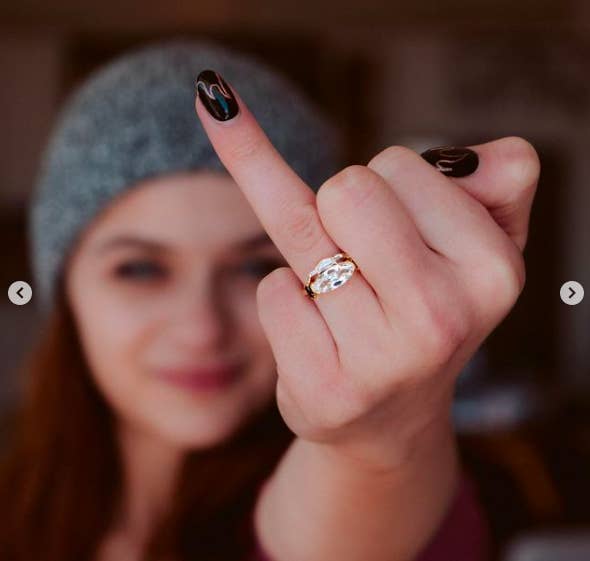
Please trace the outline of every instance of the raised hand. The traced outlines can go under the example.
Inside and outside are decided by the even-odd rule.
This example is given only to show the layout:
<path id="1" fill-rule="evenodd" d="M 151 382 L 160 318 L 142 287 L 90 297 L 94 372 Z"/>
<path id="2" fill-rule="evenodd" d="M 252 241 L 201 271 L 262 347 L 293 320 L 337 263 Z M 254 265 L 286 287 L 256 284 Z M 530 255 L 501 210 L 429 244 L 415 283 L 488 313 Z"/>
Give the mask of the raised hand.
<path id="1" fill-rule="evenodd" d="M 260 282 L 257 293 L 259 316 L 276 358 L 278 374 L 277 399 L 283 417 L 293 431 L 303 439 L 324 444 L 376 469 L 389 469 L 407 459 L 417 439 L 435 425 L 447 423 L 455 378 L 474 351 L 511 309 L 525 284 L 525 270 L 522 253 L 526 241 L 529 215 L 539 173 L 539 159 L 529 143 L 514 136 L 474 147 L 480 161 L 476 172 L 465 178 L 447 177 L 430 154 L 429 162 L 410 149 L 393 145 L 375 156 L 366 166 L 351 165 L 327 180 L 315 194 L 282 159 L 235 91 L 214 71 L 205 71 L 199 77 L 196 110 L 219 157 L 242 190 L 270 237 L 291 266 L 276 269 Z M 320 260 L 341 252 L 349 253 L 359 268 L 345 284 L 312 300 L 302 289 L 309 273 Z"/>

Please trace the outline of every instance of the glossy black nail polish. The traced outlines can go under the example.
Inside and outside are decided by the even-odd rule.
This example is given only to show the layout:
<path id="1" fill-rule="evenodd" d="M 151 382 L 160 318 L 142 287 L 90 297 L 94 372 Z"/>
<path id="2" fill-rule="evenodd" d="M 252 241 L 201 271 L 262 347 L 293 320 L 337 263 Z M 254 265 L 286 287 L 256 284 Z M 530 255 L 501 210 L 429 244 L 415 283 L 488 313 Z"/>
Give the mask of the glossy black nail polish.
<path id="1" fill-rule="evenodd" d="M 466 176 L 474 172 L 478 168 L 479 160 L 477 153 L 469 148 L 452 146 L 444 146 L 429 149 L 422 153 L 421 156 L 445 175 L 455 177 L 461 177 Z"/>
<path id="2" fill-rule="evenodd" d="M 239 107 L 235 98 L 229 86 L 218 73 L 212 70 L 204 70 L 198 76 L 196 82 L 197 95 L 210 114 L 216 119 L 220 121 L 226 121 L 231 119 L 237 115 L 239 111 Z"/>

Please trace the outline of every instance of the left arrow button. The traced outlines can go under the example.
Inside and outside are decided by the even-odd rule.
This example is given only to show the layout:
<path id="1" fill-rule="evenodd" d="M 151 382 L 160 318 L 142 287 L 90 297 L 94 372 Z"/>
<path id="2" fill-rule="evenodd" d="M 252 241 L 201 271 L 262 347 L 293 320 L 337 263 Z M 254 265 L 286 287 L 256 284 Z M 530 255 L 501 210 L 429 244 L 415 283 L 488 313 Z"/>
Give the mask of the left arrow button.
<path id="1" fill-rule="evenodd" d="M 26 304 L 31 300 L 32 296 L 32 288 L 27 282 L 23 281 L 15 281 L 9 286 L 8 291 L 8 297 L 11 302 L 16 305 L 22 305 Z"/>

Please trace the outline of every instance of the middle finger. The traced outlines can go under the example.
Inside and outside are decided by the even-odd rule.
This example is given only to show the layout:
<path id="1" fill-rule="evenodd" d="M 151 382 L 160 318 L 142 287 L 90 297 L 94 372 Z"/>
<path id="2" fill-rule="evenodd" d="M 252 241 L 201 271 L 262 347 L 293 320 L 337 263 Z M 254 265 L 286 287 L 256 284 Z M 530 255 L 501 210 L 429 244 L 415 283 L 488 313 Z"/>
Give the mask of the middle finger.
<path id="1" fill-rule="evenodd" d="M 272 144 L 242 100 L 219 75 L 211 71 L 206 71 L 198 76 L 196 110 L 218 156 L 241 189 L 269 235 L 301 281 L 305 282 L 308 274 L 321 259 L 331 256 L 342 250 L 347 251 L 347 247 L 338 247 L 325 230 L 316 208 L 316 195 L 285 161 Z M 386 317 L 371 287 L 360 274 L 354 274 L 346 284 L 337 290 L 338 294 L 323 294 L 316 299 L 317 307 L 329 326 L 339 351 L 351 341 L 366 340 L 369 333 L 382 331 L 386 324 Z M 224 94 L 232 96 L 233 101 L 228 99 L 216 109 L 229 108 L 228 119 L 221 120 L 208 110 L 216 98 Z M 314 303 L 305 296 L 302 285 L 301 304 L 315 308 Z"/>

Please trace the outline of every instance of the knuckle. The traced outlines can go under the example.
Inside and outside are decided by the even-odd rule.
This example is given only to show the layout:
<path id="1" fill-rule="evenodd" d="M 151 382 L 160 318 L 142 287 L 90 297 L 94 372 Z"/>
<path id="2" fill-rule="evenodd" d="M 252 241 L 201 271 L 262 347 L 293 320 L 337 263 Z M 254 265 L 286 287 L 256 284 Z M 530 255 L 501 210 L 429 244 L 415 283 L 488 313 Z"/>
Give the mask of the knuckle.
<path id="1" fill-rule="evenodd" d="M 256 296 L 258 300 L 272 298 L 275 293 L 284 294 L 284 290 L 290 289 L 293 282 L 293 270 L 287 267 L 280 267 L 265 275 L 258 283 L 256 290 Z"/>
<path id="2" fill-rule="evenodd" d="M 313 418 L 313 426 L 319 431 L 325 434 L 326 433 L 335 432 L 353 422 L 357 417 L 352 411 L 352 410 L 340 404 L 328 404 L 324 406 L 317 408 Z"/>
<path id="3" fill-rule="evenodd" d="M 368 381 L 360 380 L 355 383 L 355 379 L 351 377 L 347 383 L 345 383 L 346 391 L 343 391 L 342 400 L 347 416 L 347 423 L 363 415 L 372 408 L 375 401 L 374 391 L 372 390 Z"/>
<path id="4" fill-rule="evenodd" d="M 364 166 L 358 164 L 354 164 L 346 167 L 337 174 L 343 186 L 350 186 L 354 187 L 361 181 L 365 179 L 368 174 L 368 169 Z"/>
<path id="5" fill-rule="evenodd" d="M 318 210 L 322 216 L 326 216 L 332 213 L 339 213 L 338 205 L 334 205 L 332 197 L 335 193 L 339 201 L 344 200 L 344 204 L 357 208 L 361 207 L 369 200 L 376 195 L 378 196 L 383 187 L 382 181 L 373 171 L 366 167 L 361 165 L 352 165 L 345 168 L 324 183 L 317 192 L 317 200 Z"/>
<path id="6" fill-rule="evenodd" d="M 285 219 L 281 226 L 292 249 L 301 252 L 307 252 L 314 248 L 325 235 L 316 207 L 312 204 L 306 204 L 297 206 L 288 210 L 284 213 Z"/>
<path id="7" fill-rule="evenodd" d="M 393 145 L 384 149 L 370 160 L 368 167 L 378 170 L 387 171 L 388 175 L 390 174 L 394 175 L 399 168 L 407 165 L 411 160 L 416 158 L 417 154 L 412 150 L 406 147 L 399 145 Z"/>
<path id="8" fill-rule="evenodd" d="M 276 385 L 275 392 L 276 399 L 278 407 L 280 411 L 289 411 L 293 406 L 293 400 L 292 396 L 288 393 L 284 386 L 280 377 L 279 377 Z"/>
<path id="9" fill-rule="evenodd" d="M 516 185 L 526 188 L 531 188 L 536 186 L 540 173 L 540 159 L 536 150 L 530 142 L 523 138 L 518 136 L 511 136 L 503 139 L 505 152 L 509 158 L 510 162 L 510 173 Z"/>
<path id="10" fill-rule="evenodd" d="M 262 146 L 262 142 L 259 136 L 254 134 L 249 133 L 247 134 L 243 134 L 236 143 L 231 145 L 229 149 L 231 159 L 239 161 L 247 160 L 255 157 L 259 153 Z"/>
<path id="11" fill-rule="evenodd" d="M 516 252 L 511 252 L 507 255 L 494 253 L 487 257 L 484 277 L 486 284 L 485 292 L 486 298 L 489 302 L 502 303 L 504 307 L 508 308 L 512 306 L 522 291 L 526 281 L 526 274 L 524 262 L 521 254 Z"/>
<path id="12" fill-rule="evenodd" d="M 361 182 L 363 181 L 367 174 L 367 167 L 360 165 L 351 165 L 344 168 L 324 182 L 318 191 L 317 195 L 318 197 L 322 191 L 325 194 L 332 191 L 353 188 Z"/>
<path id="13" fill-rule="evenodd" d="M 431 359 L 430 364 L 439 367 L 443 366 L 450 360 L 465 341 L 466 335 L 458 322 L 446 321 L 447 322 L 437 324 L 429 333 L 429 339 L 427 342 L 428 355 Z"/>
<path id="14" fill-rule="evenodd" d="M 425 299 L 423 305 L 423 312 L 427 328 L 423 331 L 424 339 L 425 354 L 428 358 L 429 365 L 439 367 L 447 363 L 456 352 L 466 341 L 470 332 L 470 323 L 463 310 L 458 308 L 453 309 L 449 306 L 437 303 L 432 299 Z"/>
<path id="15" fill-rule="evenodd" d="M 316 408 L 310 416 L 311 425 L 318 431 L 323 433 L 335 431 L 344 426 L 345 426 L 348 421 L 348 417 L 343 408 L 332 404 L 326 404 L 325 406 Z"/>

